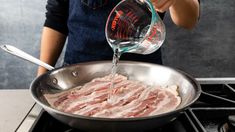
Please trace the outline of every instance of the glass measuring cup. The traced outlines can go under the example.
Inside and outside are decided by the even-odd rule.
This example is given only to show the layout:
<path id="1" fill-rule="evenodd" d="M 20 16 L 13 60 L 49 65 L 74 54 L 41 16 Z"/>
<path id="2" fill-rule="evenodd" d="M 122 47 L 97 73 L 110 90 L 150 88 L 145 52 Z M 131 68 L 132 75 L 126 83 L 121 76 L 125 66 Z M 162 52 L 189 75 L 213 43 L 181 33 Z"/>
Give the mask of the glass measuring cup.
<path id="1" fill-rule="evenodd" d="M 105 30 L 106 38 L 109 44 L 114 50 L 118 49 L 120 53 L 128 52 L 132 53 L 145 54 L 149 54 L 155 51 L 160 48 L 165 39 L 165 26 L 163 22 L 159 16 L 156 12 L 150 0 L 125 0 L 118 3 L 113 9 L 109 15 L 106 24 Z"/>

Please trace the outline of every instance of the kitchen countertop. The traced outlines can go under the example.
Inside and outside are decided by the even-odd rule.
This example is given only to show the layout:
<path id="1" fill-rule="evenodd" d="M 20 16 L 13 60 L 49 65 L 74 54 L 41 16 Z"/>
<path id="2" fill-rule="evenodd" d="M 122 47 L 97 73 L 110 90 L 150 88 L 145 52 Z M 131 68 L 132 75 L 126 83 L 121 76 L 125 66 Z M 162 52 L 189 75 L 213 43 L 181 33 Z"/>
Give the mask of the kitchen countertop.
<path id="1" fill-rule="evenodd" d="M 35 101 L 31 98 L 30 93 L 28 89 L 13 90 L 9 90 L 5 89 L 4 90 L 0 90 L 0 102 L 1 106 L 0 113 L 0 131 L 3 132 L 12 132 L 16 130 L 16 129 L 29 111 L 32 106 L 33 106 L 34 102 Z"/>

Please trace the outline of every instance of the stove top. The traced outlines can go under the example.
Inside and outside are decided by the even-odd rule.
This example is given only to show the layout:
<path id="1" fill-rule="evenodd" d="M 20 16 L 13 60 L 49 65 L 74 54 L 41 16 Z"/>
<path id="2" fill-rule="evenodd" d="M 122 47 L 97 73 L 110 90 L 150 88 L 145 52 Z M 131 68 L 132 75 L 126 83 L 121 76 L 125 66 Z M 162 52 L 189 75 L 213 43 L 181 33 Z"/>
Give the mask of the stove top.
<path id="1" fill-rule="evenodd" d="M 162 127 L 147 131 L 148 132 L 235 132 L 235 83 L 222 83 L 218 80 L 214 80 L 202 79 L 198 79 L 202 89 L 202 93 L 199 99 L 191 106 L 186 110 L 175 120 Z M 31 132 L 48 132 L 52 131 L 61 132 L 85 132 L 85 131 L 74 129 L 62 123 L 55 119 L 37 105 L 35 104 L 30 111 L 24 120 L 16 131 L 19 132 L 27 130 Z"/>

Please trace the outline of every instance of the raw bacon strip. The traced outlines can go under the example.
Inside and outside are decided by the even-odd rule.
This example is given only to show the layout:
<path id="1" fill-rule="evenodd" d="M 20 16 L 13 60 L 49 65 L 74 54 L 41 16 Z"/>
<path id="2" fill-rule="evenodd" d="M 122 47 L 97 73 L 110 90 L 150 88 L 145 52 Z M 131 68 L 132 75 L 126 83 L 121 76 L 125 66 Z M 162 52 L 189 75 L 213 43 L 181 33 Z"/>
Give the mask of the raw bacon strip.
<path id="1" fill-rule="evenodd" d="M 115 75 L 113 80 L 114 86 L 110 91 L 111 81 L 110 75 L 109 75 L 107 76 L 93 79 L 91 82 L 87 83 L 83 86 L 68 90 L 60 93 L 54 94 L 46 94 L 44 95 L 47 100 L 51 106 L 59 110 L 70 113 L 81 115 L 96 117 L 122 118 L 137 117 L 141 117 L 160 114 L 163 113 L 168 112 L 177 108 L 181 101 L 181 99 L 177 90 L 179 86 L 175 85 L 169 86 L 163 88 L 160 86 L 150 87 L 143 84 L 137 81 L 127 80 L 127 77 L 120 75 Z M 108 100 L 108 96 L 110 93 L 111 99 L 115 99 L 111 104 Z"/>
<path id="2" fill-rule="evenodd" d="M 73 102 L 72 100 L 76 99 L 77 101 L 77 99 L 81 98 L 82 102 L 87 102 L 87 100 L 88 98 L 88 101 L 96 97 L 97 93 L 99 93 L 99 91 L 103 93 L 109 91 L 106 89 L 108 89 L 110 85 L 105 86 L 107 85 L 103 86 L 105 87 L 95 88 L 96 90 L 92 93 L 89 94 L 91 95 L 85 95 L 87 94 L 83 95 L 75 95 L 69 96 L 67 103 L 68 101 L 68 103 Z M 123 88 L 120 86 L 125 86 L 129 84 L 131 82 L 125 81 L 123 82 L 125 83 L 121 83 L 117 85 L 115 85 L 114 89 L 119 90 L 117 89 Z M 63 108 L 69 107 L 69 104 L 65 104 L 66 107 L 63 106 Z M 77 105 L 80 106 L 79 102 L 76 102 Z M 79 107 L 76 109 L 74 110 L 78 110 L 81 108 Z M 85 97 L 86 99 L 85 99 L 81 97 Z M 107 96 L 109 95 L 107 94 L 106 94 Z M 104 98 L 107 99 L 107 97 Z M 89 102 L 88 104 L 90 104 Z M 76 107 L 75 105 L 74 107 Z"/>
<path id="3" fill-rule="evenodd" d="M 105 95 L 102 95 L 98 97 L 94 98 L 95 99 L 89 102 L 82 103 L 78 104 L 73 107 L 69 109 L 66 109 L 63 111 L 67 112 L 72 113 L 76 112 L 85 107 L 89 105 L 91 105 L 103 102 L 103 101 L 107 100 L 107 98 L 108 94 L 103 94 Z"/>
<path id="4" fill-rule="evenodd" d="M 140 102 L 137 106 L 137 107 L 133 109 L 132 108 L 130 112 L 125 114 L 125 117 L 134 117 L 139 114 L 143 112 L 148 108 L 150 107 L 148 106 L 152 106 L 155 102 L 156 104 L 157 97 L 158 99 L 158 94 L 159 90 L 158 89 L 153 91 L 151 90 L 154 90 L 149 88 L 147 94 L 148 92 L 147 96 L 144 97 L 147 97 L 142 100 L 137 101 Z M 142 96 L 143 98 L 143 95 Z"/>
<path id="5" fill-rule="evenodd" d="M 104 107 L 107 107 L 104 109 L 107 109 L 111 107 L 120 106 L 126 103 L 132 99 L 133 101 L 134 97 L 133 99 L 134 96 L 132 97 L 133 94 L 137 94 L 137 92 L 141 92 L 144 88 L 143 87 L 137 88 L 135 87 L 139 85 L 133 84 L 131 85 L 126 86 L 128 87 L 120 87 L 122 88 L 118 89 L 119 93 L 121 90 L 121 95 L 122 95 L 119 99 L 117 103 L 113 105 L 107 104 L 108 105 Z M 92 113 L 88 115 L 92 115 L 102 110 L 103 109 L 98 108 L 94 108 L 94 110 L 92 109 L 91 111 L 87 111 L 87 113 Z M 128 91 L 132 89 L 133 89 L 133 92 L 128 92 L 123 89 L 127 88 L 128 90 Z M 107 95 L 106 98 L 107 100 Z M 91 107 L 90 105 L 89 107 Z M 100 107 L 99 105 L 98 107 Z M 134 89 L 135 88 L 137 89 Z"/>
<path id="6" fill-rule="evenodd" d="M 97 91 L 106 90 L 110 87 L 111 83 L 110 81 L 104 80 L 101 78 L 97 79 L 92 80 L 92 82 L 86 84 L 78 91 L 72 95 L 68 97 L 75 98 L 76 98 L 80 96 L 85 96 L 91 94 L 93 92 Z M 125 80 L 126 78 L 119 75 L 114 77 L 117 77 L 114 80 L 115 89 L 117 89 L 123 86 L 130 84 L 129 82 Z M 109 76 L 104 77 L 107 78 L 109 78 Z M 120 82 L 122 83 L 119 83 Z"/>
<path id="7" fill-rule="evenodd" d="M 111 111 L 113 111 L 108 114 L 114 113 L 118 114 L 116 113 L 122 110 L 120 109 L 125 109 L 127 108 L 122 106 L 127 106 L 127 104 L 128 104 L 134 100 L 135 100 L 139 97 L 140 93 L 145 89 L 142 87 L 140 87 L 138 88 L 131 93 L 129 93 L 125 96 L 127 96 L 125 99 L 125 97 L 119 100 L 119 102 L 116 102 L 118 103 L 112 105 L 108 104 L 107 105 L 102 108 L 104 109 L 95 110 L 97 111 L 93 113 L 93 116 L 101 117 L 105 117 L 104 114 L 108 111 L 106 110 Z"/>
<path id="8" fill-rule="evenodd" d="M 102 90 L 100 91 L 94 91 L 92 94 L 92 92 L 88 94 L 77 95 L 73 94 L 67 96 L 67 100 L 64 100 L 64 101 L 60 103 L 61 104 L 57 106 L 60 110 L 64 110 L 70 108 L 75 102 L 78 106 L 81 102 L 85 103 L 94 100 L 92 99 L 103 94 L 105 94 Z M 109 85 L 107 85 L 105 89 L 108 89 Z M 105 88 L 103 87 L 99 89 Z M 108 90 L 103 90 L 106 91 Z"/>
<path id="9" fill-rule="evenodd" d="M 102 89 L 107 89 L 110 85 L 112 83 L 108 82 L 91 82 L 83 86 L 80 90 L 73 94 L 73 96 L 78 97 L 84 95 L 88 95 L 95 91 L 104 90 Z"/>
<path id="10" fill-rule="evenodd" d="M 85 106 L 94 104 L 107 100 L 108 93 L 106 92 L 107 93 L 103 93 L 98 95 L 94 95 L 95 97 L 96 98 L 87 97 L 86 96 L 84 100 L 69 100 L 71 101 L 67 103 L 69 104 L 64 104 L 68 107 L 66 108 L 67 107 L 62 107 L 66 109 L 63 110 L 71 113 L 72 113 L 77 111 L 85 107 L 80 107 L 81 103 L 83 106 L 85 103 Z"/>
<path id="11" fill-rule="evenodd" d="M 157 109 L 151 113 L 149 114 L 151 115 L 155 115 L 165 113 L 173 110 L 177 108 L 176 107 L 180 104 L 181 101 L 180 97 L 176 96 L 167 90 L 168 91 L 164 91 L 167 96 L 167 100 L 165 99 L 166 100 L 165 103 L 159 106 L 160 108 Z"/>
<path id="12" fill-rule="evenodd" d="M 54 107 L 56 107 L 62 102 L 67 99 L 67 96 L 71 94 L 69 93 L 75 92 L 76 92 L 76 91 L 81 89 L 81 86 L 77 86 L 79 87 L 76 87 L 72 89 L 66 90 L 62 92 L 53 94 L 44 94 L 44 96 L 47 100 L 50 105 Z"/>
<path id="13" fill-rule="evenodd" d="M 147 106 L 151 105 L 149 106 L 153 105 L 153 101 L 149 102 L 142 102 L 138 107 L 134 109 L 130 112 L 124 115 L 124 117 L 135 117 L 139 114 L 143 112 L 148 108 L 150 108 Z M 157 98 L 152 98 L 155 99 Z"/>
<path id="14" fill-rule="evenodd" d="M 106 109 L 101 112 L 94 115 L 96 117 L 107 117 L 106 113 L 107 114 L 111 115 L 109 116 L 113 118 L 124 117 L 122 116 L 126 114 L 124 113 L 127 113 L 137 106 L 142 102 L 140 100 L 139 102 L 139 97 L 141 93 L 142 92 L 138 93 L 138 92 L 133 95 L 135 97 L 130 97 L 130 99 L 126 100 L 130 102 L 129 103 L 127 102 L 122 103 L 126 105 L 119 106 L 115 106 L 115 107 L 110 109 Z M 149 91 L 148 88 L 147 90 Z"/>

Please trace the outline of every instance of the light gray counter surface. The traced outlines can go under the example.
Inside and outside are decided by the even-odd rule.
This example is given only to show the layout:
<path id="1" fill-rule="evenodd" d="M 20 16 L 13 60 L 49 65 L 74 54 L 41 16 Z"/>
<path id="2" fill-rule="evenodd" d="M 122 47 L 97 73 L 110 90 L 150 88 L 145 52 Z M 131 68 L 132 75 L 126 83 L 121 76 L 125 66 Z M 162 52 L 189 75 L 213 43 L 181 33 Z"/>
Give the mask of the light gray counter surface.
<path id="1" fill-rule="evenodd" d="M 34 102 L 35 101 L 31 98 L 30 93 L 28 89 L 23 89 L 19 90 L 0 90 L 0 103 L 1 107 L 0 112 L 0 132 L 14 132 L 26 115 L 29 111 L 32 106 L 33 106 Z"/>

